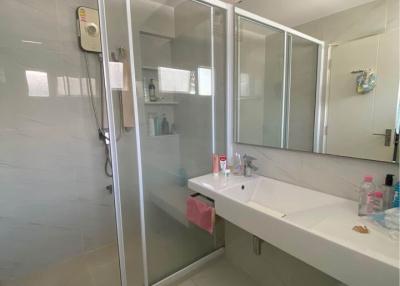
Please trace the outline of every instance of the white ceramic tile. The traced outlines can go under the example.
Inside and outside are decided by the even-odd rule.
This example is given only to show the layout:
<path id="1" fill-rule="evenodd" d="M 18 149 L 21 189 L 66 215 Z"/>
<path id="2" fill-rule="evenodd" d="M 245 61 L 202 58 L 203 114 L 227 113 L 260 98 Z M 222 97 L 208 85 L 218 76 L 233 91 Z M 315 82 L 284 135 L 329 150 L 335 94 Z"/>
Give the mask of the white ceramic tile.
<path id="1" fill-rule="evenodd" d="M 82 82 L 86 78 L 82 54 L 79 48 L 76 34 L 75 9 L 79 6 L 87 6 L 96 7 L 97 2 L 90 0 L 64 1 L 11 1 L 7 0 L 2 2 L 0 13 L 0 37 L 7 40 L 0 42 L 0 69 L 3 75 L 0 84 L 0 158 L 0 183 L 1 187 L 0 202 L 0 248 L 2 253 L 0 259 L 0 281 L 24 275 L 83 252 L 114 241 L 116 237 L 115 232 L 114 207 L 113 197 L 103 190 L 112 181 L 104 175 L 104 147 L 98 139 L 97 130 L 86 89 Z M 32 97 L 29 90 L 26 74 L 29 70 L 46 73 L 48 97 Z M 98 86 L 100 71 L 98 59 L 92 54 L 90 60 L 91 73 Z M 57 85 L 60 77 L 70 82 L 64 95 Z M 32 43 L 22 41 L 37 41 Z"/>
<path id="2" fill-rule="evenodd" d="M 397 175 L 399 171 L 398 166 L 394 164 L 347 158 L 324 155 L 267 148 L 234 144 L 234 149 L 241 153 L 246 153 L 257 158 L 254 164 L 259 167 L 258 173 L 264 176 L 273 178 L 317 190 L 323 192 L 342 197 L 355 200 L 357 199 L 357 189 L 364 175 L 373 175 L 377 185 L 383 184 L 384 176 L 389 173 Z"/>
<path id="3" fill-rule="evenodd" d="M 251 286 L 256 286 L 261 285 L 256 282 L 242 270 L 231 264 L 224 256 L 209 263 L 195 272 L 191 274 L 182 281 L 173 284 L 170 286 L 244 286 L 242 285 Z"/>

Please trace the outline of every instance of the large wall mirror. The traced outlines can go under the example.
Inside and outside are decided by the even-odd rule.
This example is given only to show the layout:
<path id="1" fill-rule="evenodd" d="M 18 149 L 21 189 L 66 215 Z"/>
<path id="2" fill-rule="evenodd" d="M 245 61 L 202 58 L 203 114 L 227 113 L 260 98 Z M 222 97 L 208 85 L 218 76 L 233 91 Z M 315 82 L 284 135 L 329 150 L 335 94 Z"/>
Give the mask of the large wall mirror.
<path id="1" fill-rule="evenodd" d="M 397 0 L 379 0 L 342 10 L 289 28 L 236 7 L 236 26 L 235 49 L 236 64 L 235 113 L 235 142 L 256 145 L 390 162 L 398 162 L 399 110 L 399 9 Z"/>

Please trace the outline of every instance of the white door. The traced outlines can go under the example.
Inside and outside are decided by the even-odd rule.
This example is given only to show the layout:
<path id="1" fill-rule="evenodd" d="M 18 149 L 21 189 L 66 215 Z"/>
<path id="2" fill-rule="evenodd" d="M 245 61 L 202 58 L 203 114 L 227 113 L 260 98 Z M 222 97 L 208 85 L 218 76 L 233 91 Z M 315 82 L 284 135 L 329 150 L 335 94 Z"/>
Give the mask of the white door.
<path id="1" fill-rule="evenodd" d="M 331 154 L 384 161 L 392 161 L 394 150 L 394 132 L 396 119 L 399 78 L 398 55 L 398 35 L 395 31 L 348 42 L 332 48 L 330 70 L 329 95 L 327 109 L 327 128 L 326 153 Z M 356 80 L 357 74 L 351 74 L 353 70 L 371 69 L 376 72 L 377 80 L 376 88 L 372 92 L 362 95 L 356 93 Z M 389 146 L 385 146 L 385 136 L 377 134 L 384 134 L 386 129 L 390 129 L 392 134 Z"/>

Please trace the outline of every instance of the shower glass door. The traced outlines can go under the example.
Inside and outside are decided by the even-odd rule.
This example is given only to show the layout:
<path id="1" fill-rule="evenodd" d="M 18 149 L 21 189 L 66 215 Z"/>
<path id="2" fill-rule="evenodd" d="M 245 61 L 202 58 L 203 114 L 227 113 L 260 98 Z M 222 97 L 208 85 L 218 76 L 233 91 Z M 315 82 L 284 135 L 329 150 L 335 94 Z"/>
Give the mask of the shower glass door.
<path id="1" fill-rule="evenodd" d="M 220 153 L 225 152 L 225 24 L 225 10 L 195 1 L 132 0 L 133 37 L 139 118 L 143 178 L 144 214 L 148 274 L 150 283 L 156 282 L 215 250 L 218 246 L 214 237 L 192 225 L 186 219 L 186 199 L 189 194 L 186 182 L 189 178 L 210 173 L 211 156 L 213 152 Z"/>

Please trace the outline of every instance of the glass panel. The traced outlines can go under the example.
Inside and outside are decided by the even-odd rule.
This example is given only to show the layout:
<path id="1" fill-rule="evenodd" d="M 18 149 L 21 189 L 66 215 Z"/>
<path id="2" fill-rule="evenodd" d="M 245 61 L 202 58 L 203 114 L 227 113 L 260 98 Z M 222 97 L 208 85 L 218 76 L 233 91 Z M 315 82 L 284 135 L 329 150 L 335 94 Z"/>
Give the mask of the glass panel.
<path id="1" fill-rule="evenodd" d="M 318 60 L 318 45 L 314 43 L 296 36 L 290 36 L 291 41 L 290 66 L 290 86 L 288 90 L 290 97 L 288 101 L 288 121 L 287 140 L 288 144 L 287 148 L 295 150 L 307 151 L 312 152 L 314 143 L 314 123 L 315 117 L 316 95 Z"/>
<path id="2" fill-rule="evenodd" d="M 118 83 L 118 65 L 122 68 L 122 86 L 112 85 L 112 91 L 114 122 L 116 135 L 117 154 L 118 162 L 118 176 L 120 189 L 122 222 L 123 228 L 124 256 L 125 260 L 127 286 L 140 286 L 144 285 L 144 271 L 143 269 L 140 212 L 140 198 L 138 178 L 138 168 L 136 138 L 135 128 L 133 96 L 130 59 L 127 23 L 126 4 L 126 0 L 117 0 L 109 1 L 105 0 L 105 9 L 107 24 L 107 30 L 109 55 L 109 61 L 116 65 L 116 68 L 110 67 L 110 78 L 116 78 L 117 80 L 111 82 Z"/>
<path id="3" fill-rule="evenodd" d="M 138 85 L 138 93 L 140 117 L 145 208 L 146 234 L 149 275 L 150 283 L 155 282 L 171 274 L 211 252 L 218 246 L 214 241 L 214 237 L 190 224 L 186 219 L 186 200 L 188 193 L 187 182 L 189 178 L 209 173 L 213 145 L 220 154 L 225 151 L 225 12 L 213 7 L 190 1 L 147 1 L 133 0 L 133 8 L 136 78 Z M 212 48 L 215 56 L 215 69 L 212 73 L 213 63 Z M 215 93 L 212 85 L 213 81 L 211 75 L 215 74 Z M 213 105 L 218 114 L 212 114 Z M 213 130 L 215 130 L 215 139 L 213 144 Z"/>
<path id="4" fill-rule="evenodd" d="M 0 17 L 0 126 L 0 284 L 8 286 L 15 285 L 120 285 L 116 239 L 113 195 L 105 188 L 113 182 L 105 173 L 104 168 L 106 158 L 104 140 L 99 140 L 98 129 L 101 124 L 101 101 L 102 96 L 100 63 L 98 53 L 86 54 L 79 48 L 76 31 L 76 10 L 78 6 L 97 7 L 97 1 L 55 1 L 51 0 L 33 1 L 3 0 L 1 4 Z"/>
<path id="5" fill-rule="evenodd" d="M 284 33 L 268 26 L 237 16 L 238 27 L 237 36 L 238 85 L 237 90 L 236 138 L 238 142 L 259 145 L 265 145 L 275 147 L 281 147 L 283 126 L 282 118 L 283 110 L 283 99 L 282 95 L 283 81 L 284 57 Z"/>

